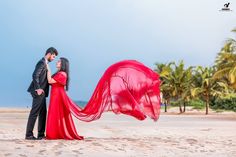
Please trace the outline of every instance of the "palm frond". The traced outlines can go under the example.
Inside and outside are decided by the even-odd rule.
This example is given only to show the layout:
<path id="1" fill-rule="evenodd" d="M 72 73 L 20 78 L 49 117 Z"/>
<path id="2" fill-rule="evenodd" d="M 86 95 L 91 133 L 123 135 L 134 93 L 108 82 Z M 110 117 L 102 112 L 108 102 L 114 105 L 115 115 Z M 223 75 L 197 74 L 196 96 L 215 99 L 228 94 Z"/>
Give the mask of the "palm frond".
<path id="1" fill-rule="evenodd" d="M 232 31 L 232 32 L 236 32 L 236 28 L 235 27 Z"/>
<path id="2" fill-rule="evenodd" d="M 214 73 L 213 78 L 214 79 L 220 79 L 228 75 L 229 72 L 231 68 L 229 68 L 231 67 L 219 70 L 218 71 Z"/>

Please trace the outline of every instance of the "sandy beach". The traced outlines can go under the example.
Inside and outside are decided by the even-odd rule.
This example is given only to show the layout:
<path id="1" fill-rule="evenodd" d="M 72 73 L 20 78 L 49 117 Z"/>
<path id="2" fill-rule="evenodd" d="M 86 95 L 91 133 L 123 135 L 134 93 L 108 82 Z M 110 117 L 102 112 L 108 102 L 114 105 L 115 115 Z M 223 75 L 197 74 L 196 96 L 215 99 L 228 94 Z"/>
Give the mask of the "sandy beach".
<path id="1" fill-rule="evenodd" d="M 63 140 L 52 140 L 28 141 L 24 139 L 25 135 L 25 130 L 29 109 L 5 108 L 0 108 L 0 157 L 38 157 L 51 156 L 66 157 L 70 156 L 91 157 L 99 156 L 120 157 L 124 156 L 133 157 L 170 157 L 174 156 L 183 157 L 197 157 L 201 156 L 214 157 L 231 157 L 236 156 L 236 114 L 232 112 L 230 113 L 212 113 L 209 115 L 204 115 L 204 112 L 200 113 L 184 114 L 180 115 L 176 113 L 161 113 L 159 120 L 156 123 L 149 119 L 143 121 L 139 121 L 131 117 L 123 115 L 115 115 L 112 113 L 105 113 L 100 120 L 88 123 L 82 122 L 75 119 L 77 130 L 79 134 L 85 137 L 85 140 L 79 141 L 75 140 L 71 141 Z"/>

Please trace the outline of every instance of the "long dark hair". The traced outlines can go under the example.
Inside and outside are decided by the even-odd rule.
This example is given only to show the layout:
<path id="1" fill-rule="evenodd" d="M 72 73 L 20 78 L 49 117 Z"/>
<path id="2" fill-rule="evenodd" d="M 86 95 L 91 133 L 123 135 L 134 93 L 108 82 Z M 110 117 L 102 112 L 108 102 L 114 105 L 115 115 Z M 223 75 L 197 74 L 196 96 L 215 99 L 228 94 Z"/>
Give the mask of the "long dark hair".
<path id="1" fill-rule="evenodd" d="M 70 78 L 69 73 L 69 60 L 66 58 L 62 57 L 60 58 L 61 62 L 61 67 L 59 71 L 62 71 L 66 73 L 67 75 L 66 87 L 66 91 L 68 91 L 69 87 L 69 82 Z"/>

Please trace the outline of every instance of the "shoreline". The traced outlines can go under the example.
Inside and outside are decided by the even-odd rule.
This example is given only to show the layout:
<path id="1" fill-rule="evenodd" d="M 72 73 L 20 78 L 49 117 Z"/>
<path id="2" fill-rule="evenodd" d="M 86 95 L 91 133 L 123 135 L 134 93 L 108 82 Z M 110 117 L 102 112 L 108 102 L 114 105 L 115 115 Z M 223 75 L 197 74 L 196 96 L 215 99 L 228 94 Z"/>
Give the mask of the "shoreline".
<path id="1" fill-rule="evenodd" d="M 167 116 L 186 117 L 193 118 L 195 117 L 207 119 L 212 119 L 224 121 L 225 120 L 232 121 L 236 121 L 236 112 L 230 111 L 226 111 L 220 112 L 210 111 L 208 115 L 206 115 L 204 110 L 191 110 L 187 111 L 184 113 L 179 113 L 177 107 L 173 107 L 173 108 L 168 110 L 168 112 L 164 112 L 163 108 L 160 113 L 159 118 L 162 116 Z M 17 113 L 21 114 L 25 114 L 28 116 L 29 113 L 31 108 L 15 107 L 0 107 L 0 114 L 17 114 Z M 103 112 L 105 113 L 101 116 L 103 117 L 103 115 L 116 115 L 115 113 L 111 112 Z M 117 114 L 117 116 L 122 115 L 120 116 L 130 117 L 127 115 L 121 114 Z M 149 120 L 151 120 L 148 116 L 144 121 Z"/>

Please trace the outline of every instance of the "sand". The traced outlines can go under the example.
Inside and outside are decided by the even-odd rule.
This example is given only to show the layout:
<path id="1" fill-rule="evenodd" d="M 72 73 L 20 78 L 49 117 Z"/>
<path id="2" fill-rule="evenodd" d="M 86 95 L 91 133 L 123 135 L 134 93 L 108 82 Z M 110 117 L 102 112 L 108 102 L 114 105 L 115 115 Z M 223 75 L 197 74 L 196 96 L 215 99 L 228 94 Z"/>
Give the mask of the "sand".
<path id="1" fill-rule="evenodd" d="M 0 108 L 0 157 L 11 157 L 15 156 L 24 157 L 41 157 L 48 156 L 69 157 L 73 156 L 86 157 L 102 157 L 106 156 L 111 157 L 121 157 L 125 156 L 132 157 L 170 157 L 174 156 L 183 157 L 197 157 L 201 156 L 214 157 L 232 157 L 236 156 L 236 114 L 232 112 L 228 113 L 213 113 L 206 115 L 202 112 L 194 112 L 180 115 L 175 112 L 165 113 L 161 113 L 159 120 L 156 123 L 149 119 L 143 121 L 139 121 L 131 117 L 124 115 L 115 115 L 112 113 L 105 113 L 102 118 L 96 121 L 88 123 L 82 122 L 74 119 L 78 133 L 86 138 L 83 140 L 51 140 L 29 141 L 24 139 L 25 135 L 25 130 L 29 109 L 9 108 Z M 35 134 L 37 131 L 37 127 L 35 127 Z"/>

